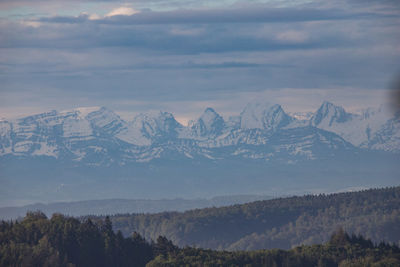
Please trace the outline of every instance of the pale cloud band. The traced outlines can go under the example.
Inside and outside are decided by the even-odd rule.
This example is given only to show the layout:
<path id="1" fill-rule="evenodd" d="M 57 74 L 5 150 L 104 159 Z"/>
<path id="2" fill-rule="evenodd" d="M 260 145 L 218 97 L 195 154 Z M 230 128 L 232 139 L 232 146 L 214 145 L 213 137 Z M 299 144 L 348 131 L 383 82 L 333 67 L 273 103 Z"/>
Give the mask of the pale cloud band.
<path id="1" fill-rule="evenodd" d="M 161 24 L 200 24 L 223 23 L 276 23 L 295 22 L 318 21 L 346 20 L 363 19 L 370 19 L 374 17 L 387 18 L 393 17 L 398 18 L 399 16 L 392 14 L 383 14 L 372 12 L 349 12 L 344 10 L 332 9 L 300 8 L 267 8 L 259 7 L 220 9 L 190 10 L 181 9 L 177 10 L 157 12 L 151 11 L 145 11 L 141 12 L 129 7 L 119 7 L 106 14 L 103 18 L 96 20 L 96 23 L 103 24 L 132 25 Z M 37 20 L 41 22 L 56 23 L 81 23 L 91 19 L 89 13 L 83 13 L 78 16 L 60 16 L 44 17 Z"/>
<path id="2" fill-rule="evenodd" d="M 386 100 L 387 88 L 400 69 L 399 31 L 400 17 L 394 1 L 364 1 L 347 0 L 322 4 L 315 1 L 260 1 L 256 3 L 229 1 L 215 5 L 208 1 L 185 1 L 186 6 L 180 1 L 134 1 L 128 4 L 116 1 L 53 1 L 54 7 L 49 1 L 37 1 L 35 11 L 31 1 L 1 2 L 3 18 L 0 22 L 0 101 L 2 116 L 18 113 L 18 108 L 24 112 L 62 108 L 67 109 L 73 106 L 106 106 L 126 114 L 154 109 L 162 109 L 174 112 L 183 121 L 194 117 L 206 106 L 213 106 L 224 114 L 234 113 L 233 106 L 244 105 L 253 98 L 280 103 L 290 111 L 294 109 L 311 110 L 325 100 L 336 102 L 350 109 L 378 105 Z M 23 11 L 25 16 L 10 16 Z M 65 7 L 66 12 L 61 12 L 60 6 Z M 39 16 L 33 12 L 44 11 Z"/>

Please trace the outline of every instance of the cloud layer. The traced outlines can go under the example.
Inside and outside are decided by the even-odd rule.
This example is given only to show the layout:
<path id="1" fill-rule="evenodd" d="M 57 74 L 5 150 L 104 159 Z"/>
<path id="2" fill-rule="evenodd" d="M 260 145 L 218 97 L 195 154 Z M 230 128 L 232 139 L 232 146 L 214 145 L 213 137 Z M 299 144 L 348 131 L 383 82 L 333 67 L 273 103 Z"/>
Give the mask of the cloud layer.
<path id="1" fill-rule="evenodd" d="M 400 13 L 395 1 L 337 1 L 324 5 L 311 1 L 276 1 L 251 3 L 227 1 L 213 6 L 212 1 L 192 1 L 183 9 L 181 1 L 136 1 L 129 5 L 116 1 L 80 1 L 76 0 L 67 5 L 61 1 L 54 1 L 51 9 L 46 1 L 38 1 L 36 7 L 25 1 L 3 2 L 0 24 L 0 72 L 2 117 L 13 110 L 28 106 L 35 110 L 56 105 L 68 108 L 72 105 L 107 105 L 125 112 L 135 112 L 150 109 L 182 105 L 177 117 L 195 113 L 208 102 L 217 107 L 219 102 L 227 114 L 231 111 L 228 104 L 237 105 L 237 99 L 244 99 L 246 95 L 268 99 L 276 92 L 284 92 L 290 95 L 273 99 L 292 103 L 291 99 L 302 101 L 299 105 L 313 107 L 325 98 L 346 99 L 355 106 L 370 105 L 378 95 L 383 95 L 390 82 L 400 70 Z M 318 95 L 310 102 L 310 94 Z M 360 96 L 360 92 L 365 92 L 366 99 Z M 21 16 L 15 15 L 21 9 Z"/>

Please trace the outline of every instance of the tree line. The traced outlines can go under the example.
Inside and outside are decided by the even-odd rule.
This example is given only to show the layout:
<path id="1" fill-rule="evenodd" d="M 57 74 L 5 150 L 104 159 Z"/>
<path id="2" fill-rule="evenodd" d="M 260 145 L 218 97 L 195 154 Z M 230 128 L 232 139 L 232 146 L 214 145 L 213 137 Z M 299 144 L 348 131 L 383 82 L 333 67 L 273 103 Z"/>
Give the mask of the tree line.
<path id="1" fill-rule="evenodd" d="M 147 239 L 155 239 L 159 236 L 165 236 L 179 246 L 196 246 L 204 248 L 223 250 L 253 250 L 269 248 L 289 249 L 302 244 L 320 244 L 328 241 L 332 232 L 341 227 L 350 233 L 361 234 L 377 243 L 382 240 L 400 245 L 400 186 L 380 189 L 373 189 L 356 192 L 300 196 L 275 199 L 217 208 L 198 209 L 185 212 L 166 212 L 154 214 L 123 214 L 110 216 L 115 230 L 120 230 L 126 237 L 136 231 Z M 105 217 L 92 217 L 94 221 Z"/>
<path id="2" fill-rule="evenodd" d="M 163 236 L 159 236 L 156 241 L 148 241 L 136 232 L 125 238 L 120 231 L 114 233 L 111 220 L 107 217 L 103 220 L 94 221 L 89 218 L 81 220 L 55 213 L 49 220 L 43 212 L 29 212 L 24 219 L 17 221 L 1 221 L 0 226 L 0 266 L 61 266 L 65 267 L 82 266 L 116 266 L 250 266 L 393 266 L 400 266 L 400 250 L 398 246 L 382 242 L 377 244 L 359 235 L 349 235 L 342 229 L 337 230 L 326 244 L 308 246 L 304 245 L 287 250 L 274 249 L 270 250 L 244 251 L 220 251 L 190 247 L 179 247 Z"/>

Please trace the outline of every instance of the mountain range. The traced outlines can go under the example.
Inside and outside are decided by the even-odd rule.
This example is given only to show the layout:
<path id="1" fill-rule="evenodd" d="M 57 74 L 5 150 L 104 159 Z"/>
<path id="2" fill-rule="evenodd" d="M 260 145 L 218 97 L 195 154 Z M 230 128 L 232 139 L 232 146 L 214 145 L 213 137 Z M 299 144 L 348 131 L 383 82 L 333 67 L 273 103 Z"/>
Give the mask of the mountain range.
<path id="1" fill-rule="evenodd" d="M 279 104 L 249 103 L 239 115 L 225 119 L 212 108 L 206 108 L 202 115 L 185 126 L 179 123 L 171 113 L 160 111 L 137 115 L 130 121 L 125 121 L 114 112 L 104 107 L 80 108 L 64 111 L 52 111 L 12 120 L 0 120 L 0 181 L 2 185 L 2 205 L 29 203 L 31 199 L 42 200 L 53 194 L 48 200 L 75 200 L 75 195 L 80 199 L 103 196 L 104 191 L 110 193 L 107 197 L 121 197 L 117 192 L 135 188 L 123 195 L 129 198 L 152 197 L 144 192 L 154 192 L 158 197 L 176 197 L 176 192 L 180 192 L 179 197 L 186 197 L 181 190 L 190 196 L 203 197 L 225 194 L 260 193 L 267 194 L 282 190 L 282 182 L 286 181 L 285 190 L 299 190 L 305 192 L 324 189 L 329 190 L 341 189 L 347 187 L 384 186 L 397 184 L 398 169 L 396 163 L 400 154 L 400 114 L 392 114 L 383 107 L 366 109 L 356 114 L 346 112 L 344 108 L 325 101 L 315 113 L 299 113 L 287 114 Z M 321 172 L 335 180 L 322 179 Z M 101 183 L 103 188 L 97 196 L 96 189 Z M 30 199 L 23 199 L 29 189 Z M 7 201 L 18 198 L 21 202 Z M 90 187 L 85 192 L 82 187 Z"/>
<path id="2" fill-rule="evenodd" d="M 400 152 L 400 126 L 399 115 L 390 117 L 389 113 L 383 108 L 365 110 L 360 114 L 347 113 L 344 109 L 329 102 L 324 102 L 318 110 L 307 120 L 298 119 L 287 114 L 280 105 L 253 103 L 247 105 L 239 116 L 232 116 L 227 121 L 210 107 L 196 120 L 190 121 L 188 126 L 184 126 L 175 120 L 174 116 L 167 112 L 155 112 L 137 115 L 132 121 L 125 121 L 112 111 L 104 107 L 98 108 L 80 108 L 61 112 L 53 111 L 26 117 L 11 121 L 4 120 L 0 121 L 0 156 L 10 155 L 19 156 L 47 156 L 57 158 L 68 158 L 75 161 L 92 162 L 91 157 L 98 157 L 94 162 L 100 164 L 99 159 L 106 160 L 108 154 L 118 151 L 123 159 L 119 164 L 129 161 L 143 162 L 161 158 L 163 153 L 171 149 L 188 158 L 196 156 L 214 159 L 215 152 L 210 149 L 234 146 L 236 150 L 225 157 L 232 155 L 253 158 L 270 159 L 284 150 L 290 154 L 312 159 L 315 155 L 309 147 L 318 143 L 336 149 L 350 149 L 354 147 L 395 152 Z M 269 146 L 273 150 L 263 155 L 251 151 L 245 152 L 240 149 L 241 145 Z M 313 138 L 313 143 L 306 143 L 309 138 Z M 283 136 L 291 137 L 289 141 Z"/>

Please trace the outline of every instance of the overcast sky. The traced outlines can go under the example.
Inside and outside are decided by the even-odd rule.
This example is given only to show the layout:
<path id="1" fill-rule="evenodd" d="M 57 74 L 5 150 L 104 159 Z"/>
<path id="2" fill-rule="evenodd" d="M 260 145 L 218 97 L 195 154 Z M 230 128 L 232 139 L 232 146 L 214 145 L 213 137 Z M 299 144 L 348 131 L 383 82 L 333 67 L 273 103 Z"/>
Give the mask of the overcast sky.
<path id="1" fill-rule="evenodd" d="M 377 106 L 388 101 L 388 89 L 400 71 L 400 3 L 396 0 L 346 0 L 328 1 L 272 0 L 268 1 L 142 0 L 125 2 L 109 0 L 72 0 L 68 1 L 46 0 L 1 0 L 0 5 L 0 117 L 7 118 L 54 109 L 60 110 L 83 106 L 106 106 L 129 119 L 133 114 L 152 109 L 170 111 L 182 122 L 198 116 L 209 105 L 225 116 L 240 112 L 247 102 L 256 100 L 281 104 L 288 111 L 307 111 L 316 109 L 324 99 L 354 110 L 369 106 Z"/>

